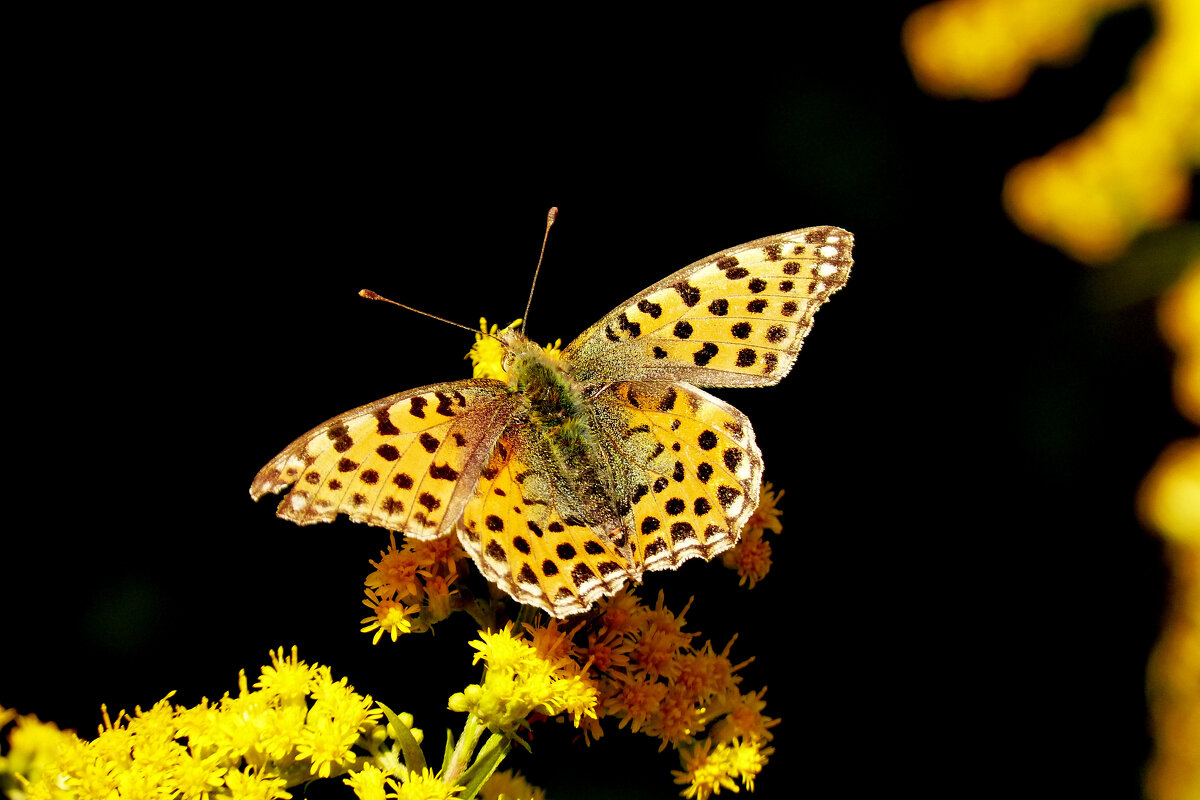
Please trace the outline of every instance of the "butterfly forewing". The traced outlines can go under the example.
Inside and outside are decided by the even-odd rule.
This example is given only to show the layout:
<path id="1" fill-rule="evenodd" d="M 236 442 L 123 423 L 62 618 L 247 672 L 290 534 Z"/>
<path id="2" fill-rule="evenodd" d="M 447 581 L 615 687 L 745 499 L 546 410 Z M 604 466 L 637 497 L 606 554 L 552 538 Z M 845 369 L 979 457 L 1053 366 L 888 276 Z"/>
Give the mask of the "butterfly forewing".
<path id="1" fill-rule="evenodd" d="M 512 411 L 513 402 L 502 382 L 480 380 L 441 384 L 395 395 L 335 417 L 299 438 L 259 472 L 250 488 L 253 499 L 294 486 L 279 504 L 277 515 L 303 525 L 331 521 L 341 512 L 353 520 L 400 531 L 417 538 L 431 538 L 452 530 L 482 464 Z"/>
<path id="2" fill-rule="evenodd" d="M 817 309 L 846 281 L 851 267 L 852 235 L 837 227 L 817 227 L 764 238 L 703 259 L 670 276 L 618 307 L 570 344 L 563 354 L 577 379 L 584 382 L 635 379 L 685 381 L 700 386 L 761 386 L 775 384 L 790 371 Z"/>

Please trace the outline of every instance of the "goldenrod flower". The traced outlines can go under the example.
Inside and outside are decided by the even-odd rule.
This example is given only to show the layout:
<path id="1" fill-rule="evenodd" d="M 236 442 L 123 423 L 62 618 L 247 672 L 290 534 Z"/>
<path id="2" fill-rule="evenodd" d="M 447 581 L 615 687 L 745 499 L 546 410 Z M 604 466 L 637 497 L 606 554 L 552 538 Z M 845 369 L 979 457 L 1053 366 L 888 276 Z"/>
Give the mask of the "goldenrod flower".
<path id="1" fill-rule="evenodd" d="M 271 652 L 272 665 L 263 667 L 259 680 L 253 685 L 267 696 L 278 696 L 284 703 L 291 703 L 302 699 L 311 689 L 314 676 L 314 668 L 299 660 L 297 647 L 293 646 L 289 655 L 285 658 L 283 648 Z"/>
<path id="2" fill-rule="evenodd" d="M 601 599 L 598 604 L 601 612 L 602 632 L 609 632 L 617 634 L 633 633 L 637 627 L 636 619 L 642 610 L 639 598 L 627 589 L 623 589 L 612 596 Z"/>
<path id="3" fill-rule="evenodd" d="M 774 738 L 769 729 L 779 724 L 780 720 L 767 717 L 763 712 L 766 704 L 763 698 L 766 691 L 766 686 L 756 693 L 752 692 L 743 695 L 733 692 L 723 698 L 721 710 L 725 716 L 712 729 L 710 737 L 719 742 L 726 742 L 734 739 L 768 741 Z"/>
<path id="4" fill-rule="evenodd" d="M 724 787 L 736 793 L 740 790 L 731 774 L 731 761 L 728 751 L 723 744 L 714 752 L 710 752 L 712 743 L 710 740 L 703 740 L 690 749 L 680 750 L 683 771 L 672 770 L 677 784 L 690 784 L 681 794 L 686 798 L 694 798 L 704 800 Z"/>
<path id="5" fill-rule="evenodd" d="M 703 724 L 702 717 L 703 709 L 697 705 L 697 698 L 683 685 L 672 683 L 668 688 L 659 704 L 655 714 L 645 727 L 646 735 L 659 737 L 661 741 L 659 753 L 669 745 L 677 747 L 686 739 L 692 736 Z"/>
<path id="6" fill-rule="evenodd" d="M 384 772 L 368 761 L 360 770 L 348 773 L 343 783 L 351 787 L 359 800 L 388 800 L 388 788 L 397 789 L 397 784 Z"/>
<path id="7" fill-rule="evenodd" d="M 607 631 L 603 632 L 589 632 L 587 635 L 588 645 L 580 651 L 581 658 L 592 663 L 592 669 L 599 673 L 608 673 L 615 669 L 627 669 L 630 664 L 630 658 L 633 642 L 616 631 Z"/>
<path id="8" fill-rule="evenodd" d="M 427 768 L 419 773 L 409 773 L 407 779 L 399 787 L 397 792 L 390 796 L 398 800 L 451 800 L 463 787 L 444 784 L 431 769 Z"/>
<path id="9" fill-rule="evenodd" d="M 434 566 L 441 565 L 444 569 L 456 568 L 457 564 L 465 561 L 468 557 L 457 537 L 452 535 L 433 539 L 411 541 L 406 544 L 421 566 Z"/>
<path id="10" fill-rule="evenodd" d="M 480 332 L 475 334 L 475 342 L 466 356 L 473 362 L 473 378 L 490 378 L 507 382 L 507 374 L 504 370 L 503 363 L 506 352 L 501 342 L 494 337 L 501 331 L 495 323 L 488 327 L 486 318 L 480 317 Z M 502 330 L 512 330 L 523 321 L 519 317 Z"/>
<path id="11" fill-rule="evenodd" d="M 765 481 L 761 489 L 759 503 L 755 511 L 744 527 L 748 529 L 755 528 L 762 530 L 769 530 L 779 535 L 782 531 L 782 525 L 780 518 L 782 512 L 778 507 L 779 502 L 786 493 L 782 490 L 775 492 L 772 483 Z"/>
<path id="12" fill-rule="evenodd" d="M 452 596 L 458 594 L 458 590 L 449 587 L 457 578 L 457 572 L 451 571 L 447 576 L 440 575 L 429 578 L 425 584 L 426 600 L 426 613 L 429 624 L 435 623 L 446 619 L 453 610 L 453 601 Z M 453 571 L 453 563 L 450 567 Z"/>
<path id="13" fill-rule="evenodd" d="M 466 356 L 473 362 L 473 378 L 491 378 L 502 381 L 507 381 L 508 377 L 503 365 L 506 352 L 503 345 L 495 337 L 501 330 L 494 324 L 488 327 L 486 318 L 480 317 L 480 332 L 475 334 L 475 342 Z M 561 353 L 561 338 L 550 344 L 544 345 L 542 349 L 547 355 L 557 358 Z M 507 331 L 516 328 L 523 320 L 518 318 L 503 329 Z"/>
<path id="14" fill-rule="evenodd" d="M 412 598 L 418 601 L 422 598 L 423 592 L 418 577 L 418 571 L 423 564 L 423 560 L 413 552 L 406 548 L 402 550 L 397 548 L 393 533 L 389 548 L 378 560 L 369 562 L 377 569 L 365 579 L 366 586 L 376 590 L 379 596 L 401 600 Z"/>
<path id="15" fill-rule="evenodd" d="M 530 784 L 519 772 L 512 770 L 502 770 L 494 773 L 483 786 L 477 796 L 482 800 L 546 800 L 545 791 Z"/>
<path id="16" fill-rule="evenodd" d="M 381 713 L 369 697 L 358 696 L 344 679 L 334 681 L 328 667 L 305 665 L 294 650 L 285 658 L 283 648 L 271 653 L 272 665 L 264 668 L 252 691 L 244 672 L 239 675 L 239 696 L 225 695 L 217 705 L 205 700 L 191 708 L 171 706 L 169 695 L 146 711 L 136 707 L 132 716 L 121 711 L 113 720 L 105 707 L 101 708 L 103 723 L 93 741 L 83 741 L 71 734 L 52 733 L 52 726 L 38 726 L 42 741 L 55 741 L 53 748 L 41 747 L 42 761 L 31 760 L 23 767 L 16 762 L 29 748 L 29 738 L 16 735 L 8 755 L 0 764 L 0 774 L 20 772 L 29 782 L 31 797 L 164 797 L 207 798 L 214 795 L 239 797 L 290 798 L 287 789 L 308 779 L 311 774 L 328 775 L 353 763 L 357 756 L 350 750 L 373 729 Z M 33 730 L 33 724 L 19 724 L 18 731 Z M 30 766 L 42 765 L 40 775 Z"/>
<path id="17" fill-rule="evenodd" d="M 559 620 L 551 619 L 542 624 L 525 623 L 524 627 L 530 643 L 540 656 L 558 667 L 562 667 L 567 664 L 573 651 L 571 636 L 574 632 L 568 633 L 559 631 Z"/>
<path id="18" fill-rule="evenodd" d="M 498 632 L 480 631 L 481 639 L 470 643 L 477 651 L 473 662 L 486 661 L 487 670 L 483 685 L 473 684 L 450 698 L 449 707 L 456 711 L 465 711 L 475 715 L 491 730 L 510 734 L 534 712 L 553 716 L 566 712 L 578 728 L 583 717 L 594 717 L 597 694 L 595 687 L 580 674 L 568 674 L 566 669 L 547 660 L 530 644 L 514 637 L 511 622 Z"/>
<path id="19" fill-rule="evenodd" d="M 623 676 L 615 694 L 607 699 L 605 709 L 607 713 L 621 718 L 618 729 L 630 725 L 631 731 L 636 732 L 655 714 L 667 691 L 667 685 L 657 681 L 642 672 L 635 675 Z"/>
<path id="20" fill-rule="evenodd" d="M 681 771 L 673 771 L 676 784 L 688 784 L 688 788 L 681 792 L 684 797 L 703 800 L 725 788 L 737 793 L 740 789 L 733 779 L 739 779 L 743 786 L 752 791 L 755 778 L 767 761 L 767 757 L 773 753 L 773 748 L 762 748 L 758 741 L 722 743 L 713 748 L 711 740 L 705 740 L 688 750 L 681 750 L 681 762 L 685 769 Z"/>
<path id="21" fill-rule="evenodd" d="M 360 620 L 365 626 L 360 630 L 364 633 L 376 631 L 371 643 L 377 644 L 385 631 L 390 635 L 393 642 L 397 641 L 399 635 L 411 632 L 413 628 L 412 622 L 407 616 L 419 613 L 420 609 L 416 606 L 407 606 L 395 600 L 383 599 L 369 588 L 365 590 L 368 598 L 362 602 L 374 611 L 374 615 Z"/>
<path id="22" fill-rule="evenodd" d="M 252 767 L 248 767 L 244 770 L 233 770 L 226 775 L 226 785 L 230 792 L 230 796 L 246 800 L 288 800 L 294 796 L 286 791 L 287 783 L 285 779 L 260 772 Z"/>
<path id="23" fill-rule="evenodd" d="M 765 540 L 762 529 L 747 527 L 743 532 L 742 537 L 737 546 L 725 552 L 722 556 L 722 563 L 725 567 L 736 570 L 740 578 L 739 585 L 744 585 L 749 581 L 749 588 L 753 589 L 758 582 L 766 577 L 772 564 L 770 543 Z"/>

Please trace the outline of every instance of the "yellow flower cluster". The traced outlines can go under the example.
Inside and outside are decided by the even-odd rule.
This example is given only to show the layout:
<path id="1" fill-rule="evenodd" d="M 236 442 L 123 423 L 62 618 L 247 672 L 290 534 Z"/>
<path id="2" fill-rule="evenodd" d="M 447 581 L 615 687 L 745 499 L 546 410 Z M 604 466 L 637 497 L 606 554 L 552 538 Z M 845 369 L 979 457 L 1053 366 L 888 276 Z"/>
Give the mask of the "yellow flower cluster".
<path id="1" fill-rule="evenodd" d="M 569 632 L 570 651 L 600 696 L 595 719 L 589 720 L 584 733 L 588 741 L 603 736 L 601 721 L 606 717 L 618 719 L 618 725 L 660 740 L 660 751 L 670 746 L 680 749 L 691 788 L 683 793 L 687 796 L 704 796 L 715 788 L 713 771 L 700 768 L 702 763 L 691 756 L 714 746 L 723 754 L 736 747 L 741 754 L 753 750 L 760 755 L 759 769 L 771 751 L 766 745 L 773 737 L 769 730 L 780 722 L 765 715 L 764 690 L 742 694 L 736 672 L 747 663 L 734 665 L 729 657 L 733 639 L 718 653 L 709 641 L 697 648 L 691 642 L 698 634 L 685 630 L 688 605 L 677 615 L 665 606 L 661 591 L 654 607 L 645 607 L 633 593 L 623 592 L 601 601 L 598 614 Z"/>
<path id="2" fill-rule="evenodd" d="M 1142 485 L 1138 498 L 1140 515 L 1167 540 L 1165 552 L 1173 577 L 1167 617 L 1147 669 L 1148 694 L 1157 750 L 1145 776 L 1146 796 L 1152 800 L 1181 800 L 1200 796 L 1200 677 L 1200 437 L 1173 443 L 1163 452 Z M 1163 335 L 1176 351 L 1175 398 L 1181 413 L 1200 424 L 1200 260 L 1195 260 L 1178 284 L 1162 300 L 1159 313 Z"/>
<path id="3" fill-rule="evenodd" d="M 1157 34 L 1135 64 L 1132 82 L 1111 100 L 1103 116 L 1081 135 L 1057 146 L 1045 155 L 1017 165 L 1006 178 L 1003 198 L 1014 221 L 1028 234 L 1052 244 L 1083 262 L 1102 262 L 1116 258 L 1136 235 L 1177 218 L 1188 207 L 1190 174 L 1200 162 L 1200 26 L 1200 4 L 1192 0 L 1145 0 L 1156 14 Z M 906 22 L 903 41 L 917 81 L 931 93 L 991 98 L 1015 94 L 1036 64 L 1061 61 L 1079 52 L 1101 15 L 1131 4 L 1130 0 L 944 0 L 917 10 Z"/>
<path id="4" fill-rule="evenodd" d="M 376 723 L 382 715 L 369 696 L 359 696 L 345 680 L 334 681 L 328 667 L 300 662 L 295 647 L 287 658 L 280 647 L 251 691 L 244 672 L 240 675 L 238 697 L 224 696 L 217 704 L 205 700 L 191 708 L 171 705 L 169 695 L 146 711 L 136 708 L 132 716 L 120 712 L 114 722 L 103 709 L 104 723 L 95 739 L 88 741 L 31 718 L 20 718 L 9 739 L 10 748 L 0 765 L 0 776 L 18 779 L 29 798 L 83 798 L 102 797 L 149 798 L 230 796 L 241 798 L 291 798 L 287 789 L 310 779 L 348 771 L 357 760 L 355 746 L 372 749 L 382 737 Z"/>
<path id="5" fill-rule="evenodd" d="M 706 740 L 680 753 L 685 770 L 673 772 L 676 783 L 687 784 L 688 788 L 681 793 L 684 797 L 705 800 L 712 794 L 719 793 L 721 788 L 726 788 L 736 793 L 740 790 L 734 779 L 740 780 L 743 786 L 753 792 L 755 778 L 766 763 L 767 757 L 773 753 L 773 748 L 761 748 L 757 742 L 744 742 L 735 740 L 718 744 L 715 748 L 711 748 L 712 740 Z"/>
<path id="6" fill-rule="evenodd" d="M 1057 0 L 1051 4 L 1042 0 L 942 0 L 922 7 L 910 15 L 903 27 L 903 41 L 913 73 L 924 90 L 947 97 L 1002 98 L 1016 94 L 1037 66 L 1069 63 L 1082 52 L 1096 20 L 1106 12 L 1132 5 L 1137 0 Z"/>
<path id="7" fill-rule="evenodd" d="M 473 684 L 449 699 L 450 710 L 470 713 L 494 733 L 511 734 L 535 712 L 549 716 L 567 714 L 578 728 L 583 718 L 596 718 L 597 691 L 581 674 L 575 662 L 565 655 L 554 657 L 541 652 L 531 643 L 513 635 L 513 627 L 511 622 L 498 632 L 480 631 L 480 639 L 470 643 L 477 651 L 472 663 L 486 662 L 487 668 L 482 684 Z"/>
<path id="8" fill-rule="evenodd" d="M 453 588 L 466 567 L 467 555 L 454 535 L 428 541 L 408 541 L 401 549 L 392 533 L 388 550 L 381 554 L 380 560 L 370 562 L 375 569 L 365 580 L 367 597 L 363 602 L 374 614 L 362 620 L 364 632 L 374 632 L 373 643 L 377 643 L 386 632 L 394 642 L 403 633 L 427 631 L 432 625 L 445 619 L 455 609 L 458 590 Z"/>

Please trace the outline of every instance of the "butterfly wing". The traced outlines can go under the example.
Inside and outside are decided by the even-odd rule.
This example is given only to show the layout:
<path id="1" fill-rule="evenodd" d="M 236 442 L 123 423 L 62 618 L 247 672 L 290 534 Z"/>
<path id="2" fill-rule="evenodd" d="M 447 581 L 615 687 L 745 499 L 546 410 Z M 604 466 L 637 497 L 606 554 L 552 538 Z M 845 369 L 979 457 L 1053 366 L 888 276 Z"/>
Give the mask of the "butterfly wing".
<path id="1" fill-rule="evenodd" d="M 760 239 L 701 260 L 660 281 L 612 311 L 563 350 L 563 359 L 572 364 L 572 377 L 586 385 L 629 380 L 683 381 L 698 386 L 764 386 L 776 383 L 789 372 L 818 308 L 846 282 L 852 263 L 853 234 L 839 228 L 826 226 L 799 230 Z"/>
<path id="2" fill-rule="evenodd" d="M 632 563 L 628 537 L 619 527 L 607 534 L 584 521 L 576 493 L 563 484 L 564 478 L 542 436 L 528 426 L 513 425 L 502 434 L 480 475 L 474 494 L 467 503 L 459 530 L 460 541 L 486 578 L 520 602 L 538 607 L 559 618 L 586 611 L 598 598 L 615 593 L 630 575 L 628 568 Z"/>
<path id="3" fill-rule="evenodd" d="M 452 530 L 499 435 L 513 415 L 515 403 L 506 385 L 498 381 L 479 379 L 433 385 L 394 395 L 339 415 L 298 438 L 260 471 L 249 489 L 253 499 L 294 486 L 278 505 L 277 515 L 302 525 L 331 521 L 341 512 L 355 521 L 385 527 L 421 539 L 434 538 Z"/>
<path id="4" fill-rule="evenodd" d="M 654 382 L 621 382 L 597 397 L 592 412 L 601 450 L 607 454 L 619 497 L 627 498 L 623 509 L 633 539 L 631 546 L 636 575 L 642 570 L 674 569 L 690 557 L 709 559 L 735 545 L 747 520 L 757 507 L 763 464 L 749 420 L 731 405 L 691 385 Z"/>

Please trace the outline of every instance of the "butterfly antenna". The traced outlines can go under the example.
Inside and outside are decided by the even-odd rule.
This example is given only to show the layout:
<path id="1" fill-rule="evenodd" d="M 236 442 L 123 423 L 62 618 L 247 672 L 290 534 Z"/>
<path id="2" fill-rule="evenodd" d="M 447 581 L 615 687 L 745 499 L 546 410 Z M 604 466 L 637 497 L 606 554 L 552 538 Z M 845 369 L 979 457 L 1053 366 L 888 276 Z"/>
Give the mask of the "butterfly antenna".
<path id="1" fill-rule="evenodd" d="M 521 324 L 522 334 L 527 336 L 527 321 L 532 301 L 533 293 L 537 278 L 540 271 L 540 267 L 543 259 L 549 232 L 556 218 L 558 211 L 557 207 L 553 207 L 548 211 L 546 226 L 542 246 L 530 291 L 524 316 Z"/>
<path id="2" fill-rule="evenodd" d="M 382 301 L 416 313 L 451 325 L 475 333 L 482 333 L 479 330 L 403 304 L 382 296 L 370 290 L 364 289 L 359 292 L 359 296 L 368 299 Z M 484 332 L 485 334 L 500 341 L 498 337 Z"/>

